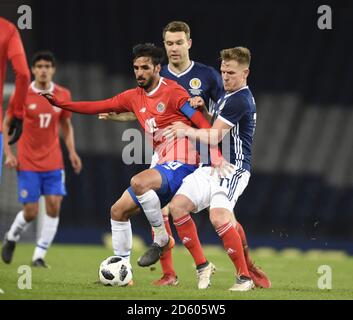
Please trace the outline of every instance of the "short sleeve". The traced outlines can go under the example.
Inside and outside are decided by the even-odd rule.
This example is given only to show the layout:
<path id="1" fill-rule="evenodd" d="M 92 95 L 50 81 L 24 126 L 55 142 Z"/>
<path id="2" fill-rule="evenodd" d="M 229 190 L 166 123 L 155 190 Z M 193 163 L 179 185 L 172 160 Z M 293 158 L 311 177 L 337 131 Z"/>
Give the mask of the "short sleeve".
<path id="1" fill-rule="evenodd" d="M 236 125 L 236 123 L 240 121 L 241 118 L 245 115 L 248 110 L 248 104 L 247 99 L 241 96 L 233 96 L 229 98 L 228 98 L 225 103 L 223 109 L 221 105 L 220 112 L 218 118 L 227 124 L 232 127 Z"/>

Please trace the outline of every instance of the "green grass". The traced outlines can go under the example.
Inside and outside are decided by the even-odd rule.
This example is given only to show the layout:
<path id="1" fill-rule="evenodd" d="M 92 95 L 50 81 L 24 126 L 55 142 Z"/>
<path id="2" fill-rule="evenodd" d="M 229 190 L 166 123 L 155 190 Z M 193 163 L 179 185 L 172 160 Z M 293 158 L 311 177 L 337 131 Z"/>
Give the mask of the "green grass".
<path id="1" fill-rule="evenodd" d="M 0 288 L 5 292 L 0 294 L 0 299 L 129 299 L 210 299 L 214 300 L 245 299 L 353 299 L 353 258 L 341 253 L 319 252 L 302 253 L 296 250 L 287 250 L 283 252 L 276 252 L 269 250 L 259 250 L 253 251 L 253 259 L 265 270 L 272 280 L 273 287 L 267 290 L 259 289 L 244 293 L 234 293 L 227 290 L 234 283 L 233 268 L 226 254 L 218 247 L 205 247 L 205 251 L 209 260 L 216 264 L 218 269 L 212 280 L 212 287 L 203 291 L 197 290 L 195 273 L 192 260 L 187 251 L 182 247 L 177 247 L 174 251 L 174 259 L 180 282 L 178 287 L 154 287 L 150 283 L 160 276 L 160 266 L 156 264 L 156 270 L 152 271 L 148 268 L 143 269 L 137 266 L 136 261 L 142 249 L 133 251 L 132 263 L 134 270 L 134 287 L 106 287 L 97 282 L 97 269 L 101 261 L 111 255 L 111 250 L 100 246 L 54 245 L 50 250 L 47 256 L 47 260 L 52 269 L 32 269 L 32 290 L 20 290 L 17 285 L 19 276 L 18 271 L 18 266 L 29 264 L 34 247 L 30 244 L 19 244 L 16 249 L 15 255 L 12 265 L 6 265 L 0 261 Z M 332 269 L 332 290 L 318 290 L 317 283 L 320 276 L 317 272 L 320 265 L 329 265 Z"/>

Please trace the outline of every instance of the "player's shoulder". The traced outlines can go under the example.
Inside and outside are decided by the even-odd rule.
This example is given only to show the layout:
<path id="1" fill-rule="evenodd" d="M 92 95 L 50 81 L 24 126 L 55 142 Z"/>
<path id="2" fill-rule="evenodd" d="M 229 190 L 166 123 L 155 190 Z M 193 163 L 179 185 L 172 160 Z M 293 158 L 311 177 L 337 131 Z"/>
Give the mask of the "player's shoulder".
<path id="1" fill-rule="evenodd" d="M 251 91 L 248 86 L 245 87 L 233 93 L 229 94 L 228 95 L 227 100 L 227 104 L 232 104 L 243 105 L 244 108 L 252 109 L 255 105 L 255 101 Z"/>
<path id="2" fill-rule="evenodd" d="M 209 66 L 199 62 L 195 62 L 194 60 L 194 67 L 195 71 L 199 72 L 204 73 L 210 76 L 215 76 L 213 75 L 218 73 L 217 72 L 215 68 L 211 66 Z"/>
<path id="3" fill-rule="evenodd" d="M 16 29 L 15 25 L 11 22 L 1 17 L 0 18 L 0 28 L 2 31 L 3 32 L 7 33 L 11 33 L 15 31 Z"/>
<path id="4" fill-rule="evenodd" d="M 54 90 L 56 90 L 58 92 L 69 92 L 71 91 L 67 88 L 63 86 L 56 83 L 54 83 Z"/>
<path id="5" fill-rule="evenodd" d="M 67 88 L 63 86 L 56 83 L 54 83 L 54 92 L 55 94 L 66 95 L 71 95 L 71 91 Z"/>
<path id="6" fill-rule="evenodd" d="M 185 98 L 189 98 L 190 96 L 187 90 L 182 86 L 176 82 L 176 81 L 165 78 L 164 79 L 162 76 L 160 85 L 161 91 L 163 94 L 168 96 L 173 97 L 173 99 Z"/>
<path id="7" fill-rule="evenodd" d="M 173 80 L 167 78 L 161 77 L 161 87 L 162 87 L 166 90 L 172 90 L 179 89 L 185 91 L 186 91 L 179 83 Z"/>
<path id="8" fill-rule="evenodd" d="M 135 87 L 135 88 L 128 89 L 123 91 L 123 92 L 118 93 L 114 96 L 121 96 L 129 98 L 134 98 L 141 94 L 143 94 L 144 90 L 143 89 L 139 87 Z"/>
<path id="9" fill-rule="evenodd" d="M 10 29 L 12 30 L 16 28 L 14 24 L 11 22 L 1 17 L 0 18 L 0 25 L 3 29 L 3 27 L 9 29 Z"/>

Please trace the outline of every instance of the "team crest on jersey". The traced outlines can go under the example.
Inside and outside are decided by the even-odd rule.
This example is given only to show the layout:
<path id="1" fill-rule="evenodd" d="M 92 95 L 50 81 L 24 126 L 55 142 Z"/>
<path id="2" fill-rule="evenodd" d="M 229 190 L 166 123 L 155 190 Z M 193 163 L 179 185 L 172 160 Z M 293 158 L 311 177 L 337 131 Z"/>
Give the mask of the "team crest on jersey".
<path id="1" fill-rule="evenodd" d="M 27 198 L 28 194 L 28 191 L 26 189 L 22 189 L 20 193 L 22 198 Z"/>
<path id="2" fill-rule="evenodd" d="M 201 88 L 202 83 L 200 79 L 198 78 L 192 78 L 189 83 L 190 88 L 191 86 L 190 93 L 193 95 L 200 95 L 202 91 L 200 88 Z"/>
<path id="3" fill-rule="evenodd" d="M 161 102 L 157 104 L 157 110 L 160 114 L 161 113 L 165 111 L 165 104 L 162 102 Z"/>
<path id="4" fill-rule="evenodd" d="M 190 80 L 189 84 L 192 89 L 199 89 L 201 87 L 201 83 L 202 84 L 200 79 L 198 78 L 194 78 Z"/>
<path id="5" fill-rule="evenodd" d="M 31 110 L 35 110 L 37 106 L 37 104 L 31 103 L 33 104 L 29 104 L 28 109 Z"/>

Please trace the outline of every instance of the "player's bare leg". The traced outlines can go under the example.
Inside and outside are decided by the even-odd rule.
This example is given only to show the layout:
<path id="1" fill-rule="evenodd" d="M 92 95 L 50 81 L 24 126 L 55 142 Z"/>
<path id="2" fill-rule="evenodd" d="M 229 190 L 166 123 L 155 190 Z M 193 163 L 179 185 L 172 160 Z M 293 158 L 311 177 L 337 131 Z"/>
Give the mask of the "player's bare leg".
<path id="1" fill-rule="evenodd" d="M 171 249 L 174 245 L 174 239 L 168 235 L 168 233 L 165 227 L 161 210 L 161 204 L 156 191 L 160 189 L 162 185 L 162 175 L 155 169 L 148 169 L 138 174 L 131 179 L 131 187 L 145 214 L 149 222 L 153 229 L 154 241 L 152 245 L 138 260 L 139 266 L 146 267 L 156 263 L 164 252 Z"/>
<path id="2" fill-rule="evenodd" d="M 232 217 L 232 221 L 233 225 L 236 229 L 238 232 L 242 242 L 245 258 L 249 272 L 250 275 L 256 287 L 261 288 L 270 288 L 271 286 L 271 282 L 269 278 L 267 276 L 264 271 L 262 271 L 260 267 L 256 266 L 254 261 L 252 261 L 250 254 L 250 249 L 248 245 L 246 235 L 244 230 L 242 226 L 239 221 L 238 222 L 233 214 Z"/>
<path id="3" fill-rule="evenodd" d="M 224 208 L 210 208 L 210 220 L 214 227 L 216 231 L 222 240 L 225 249 L 233 263 L 237 271 L 236 276 L 236 283 L 229 289 L 232 291 L 246 291 L 250 290 L 255 286 L 250 276 L 247 266 L 245 258 L 241 239 L 238 232 L 234 226 L 232 221 L 234 216 L 232 212 Z"/>
<path id="4" fill-rule="evenodd" d="M 189 213 L 195 209 L 195 206 L 190 199 L 183 195 L 176 195 L 172 200 L 169 206 L 172 217 L 180 239 L 184 245 L 188 250 L 194 259 L 196 267 L 198 282 L 198 289 L 206 289 L 210 286 L 212 273 L 213 275 L 215 271 L 215 266 L 210 262 L 208 262 L 203 252 L 198 236 L 196 226 Z"/>
<path id="5" fill-rule="evenodd" d="M 45 213 L 43 217 L 43 220 L 40 233 L 34 253 L 32 259 L 32 266 L 48 268 L 48 266 L 45 261 L 45 257 L 47 252 L 53 241 L 57 232 L 59 221 L 59 216 L 61 205 L 63 198 L 62 196 L 54 195 L 45 195 Z"/>
<path id="6" fill-rule="evenodd" d="M 11 263 L 17 242 L 19 241 L 21 233 L 26 230 L 32 221 L 37 217 L 38 213 L 38 203 L 28 203 L 24 205 L 24 208 L 17 215 L 14 221 L 9 230 L 5 235 L 2 247 L 2 251 L 1 253 L 3 261 L 8 264 Z"/>
<path id="7" fill-rule="evenodd" d="M 167 285 L 172 286 L 178 285 L 178 279 L 175 270 L 174 270 L 172 254 L 172 249 L 165 252 L 164 252 L 160 258 L 160 261 L 163 273 L 161 278 L 157 280 L 156 280 L 152 283 L 157 286 L 163 286 Z M 172 233 L 169 222 L 169 204 L 162 209 L 162 214 L 165 227 L 169 235 L 172 236 Z"/>

